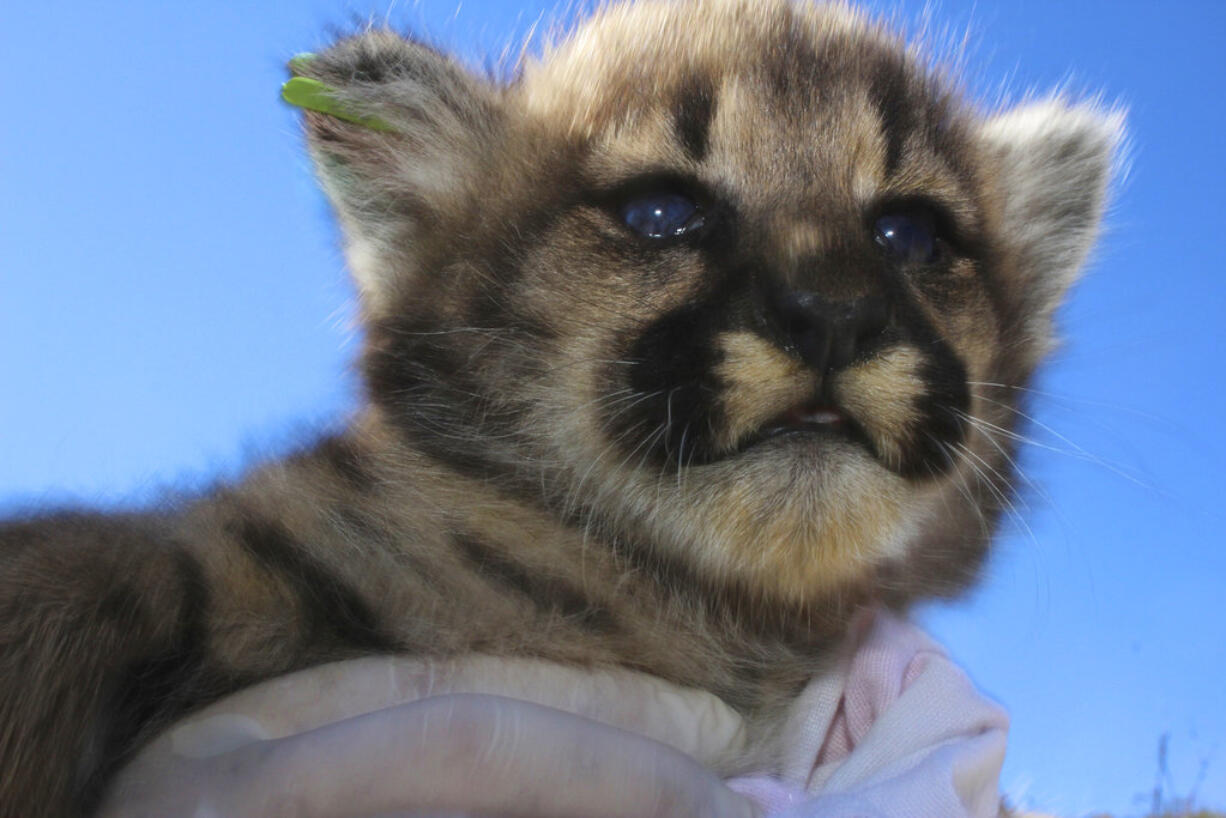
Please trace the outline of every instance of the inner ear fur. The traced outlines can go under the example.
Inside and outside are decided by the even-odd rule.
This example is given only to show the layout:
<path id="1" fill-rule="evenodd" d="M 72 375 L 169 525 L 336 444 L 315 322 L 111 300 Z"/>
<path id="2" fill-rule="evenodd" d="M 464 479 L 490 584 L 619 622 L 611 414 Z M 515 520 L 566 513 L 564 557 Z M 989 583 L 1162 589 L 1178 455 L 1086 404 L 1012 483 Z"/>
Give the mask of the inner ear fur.
<path id="1" fill-rule="evenodd" d="M 1124 136 L 1124 113 L 1087 103 L 1071 104 L 1059 97 L 1028 104 L 987 119 L 978 132 L 999 199 L 999 236 L 1011 260 L 1012 274 L 1007 282 L 1027 326 L 1021 328 L 1031 339 L 1049 339 L 1052 315 L 1070 285 L 1074 282 L 1096 240 Z"/>
<path id="2" fill-rule="evenodd" d="M 308 144 L 324 188 L 336 210 L 344 233 L 347 258 L 367 308 L 377 309 L 400 278 L 412 274 L 418 246 L 433 225 L 458 218 L 475 201 L 482 172 L 500 138 L 502 122 L 501 91 L 492 83 L 477 77 L 437 50 L 386 30 L 373 30 L 341 40 L 323 53 L 292 63 L 294 73 L 324 82 L 341 109 L 352 116 L 374 118 L 388 125 L 387 131 L 310 110 L 304 114 Z"/>

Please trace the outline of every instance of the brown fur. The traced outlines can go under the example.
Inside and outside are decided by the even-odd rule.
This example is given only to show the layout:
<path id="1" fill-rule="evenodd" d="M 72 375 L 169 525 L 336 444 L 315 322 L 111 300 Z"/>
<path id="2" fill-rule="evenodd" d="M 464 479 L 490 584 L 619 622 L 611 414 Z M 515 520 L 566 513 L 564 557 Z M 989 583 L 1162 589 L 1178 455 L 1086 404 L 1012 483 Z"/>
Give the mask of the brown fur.
<path id="1" fill-rule="evenodd" d="M 207 495 L 127 518 L 61 514 L 8 523 L 0 540 L 0 816 L 77 816 L 96 803 L 114 769 L 166 721 L 253 681 L 333 659 L 372 653 L 532 655 L 579 665 L 620 664 L 714 692 L 743 713 L 760 739 L 823 660 L 855 608 L 954 593 L 973 580 L 1010 487 L 1018 390 L 1050 346 L 1052 313 L 1093 241 L 1120 126 L 1118 116 L 1055 100 L 993 118 L 976 112 L 890 33 L 841 5 L 813 7 L 776 0 L 694 0 L 610 6 L 506 86 L 474 77 L 431 49 L 379 30 L 345 40 L 299 69 L 329 84 L 344 107 L 391 124 L 391 133 L 309 112 L 308 140 L 343 226 L 367 329 L 362 364 L 370 402 L 349 431 Z M 692 240 L 656 242 L 631 234 L 618 209 L 638 192 L 680 187 L 699 200 L 715 227 Z M 887 310 L 844 358 L 813 359 L 791 303 L 822 303 L 839 315 L 871 302 Z M 941 213 L 943 251 L 933 262 L 891 261 L 873 241 L 876 216 L 916 207 Z M 843 413 L 838 429 L 770 433 L 816 400 Z M 762 756 L 729 760 L 725 773 L 772 763 Z"/>

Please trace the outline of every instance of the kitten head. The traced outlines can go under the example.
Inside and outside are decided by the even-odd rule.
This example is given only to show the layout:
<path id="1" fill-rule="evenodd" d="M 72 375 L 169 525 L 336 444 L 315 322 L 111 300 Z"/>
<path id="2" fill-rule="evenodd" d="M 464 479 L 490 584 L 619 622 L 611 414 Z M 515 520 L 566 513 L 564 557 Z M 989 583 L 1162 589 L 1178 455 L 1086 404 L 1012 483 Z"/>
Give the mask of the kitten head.
<path id="1" fill-rule="evenodd" d="M 973 576 L 1010 483 L 1018 391 L 1051 344 L 1051 316 L 1093 243 L 1121 130 L 1119 115 L 1054 99 L 997 115 L 982 116 L 888 31 L 841 5 L 811 6 L 776 0 L 691 0 L 612 5 L 506 84 L 472 75 L 441 53 L 381 30 L 344 40 L 296 69 L 327 84 L 343 109 L 387 124 L 378 130 L 325 114 L 307 113 L 309 144 L 342 223 L 367 326 L 364 369 L 372 402 L 416 449 L 612 536 L 638 538 L 667 559 L 683 560 L 712 580 L 734 582 L 772 599 L 807 600 L 869 586 L 907 596 L 956 590 Z"/>

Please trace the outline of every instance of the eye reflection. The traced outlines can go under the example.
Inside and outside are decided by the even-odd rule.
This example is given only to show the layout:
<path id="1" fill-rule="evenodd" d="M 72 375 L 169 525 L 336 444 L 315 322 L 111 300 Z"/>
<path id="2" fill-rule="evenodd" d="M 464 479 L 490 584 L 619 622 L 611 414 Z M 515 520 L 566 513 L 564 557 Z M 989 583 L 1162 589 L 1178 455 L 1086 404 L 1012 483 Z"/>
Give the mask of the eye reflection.
<path id="1" fill-rule="evenodd" d="M 892 257 L 904 263 L 925 264 L 936 260 L 938 252 L 935 221 L 931 214 L 921 211 L 888 213 L 878 218 L 874 225 L 874 240 Z"/>
<path id="2" fill-rule="evenodd" d="M 704 219 L 696 203 L 684 195 L 673 193 L 653 193 L 629 201 L 621 208 L 621 216 L 625 224 L 641 236 L 654 239 L 682 236 L 701 227 Z"/>

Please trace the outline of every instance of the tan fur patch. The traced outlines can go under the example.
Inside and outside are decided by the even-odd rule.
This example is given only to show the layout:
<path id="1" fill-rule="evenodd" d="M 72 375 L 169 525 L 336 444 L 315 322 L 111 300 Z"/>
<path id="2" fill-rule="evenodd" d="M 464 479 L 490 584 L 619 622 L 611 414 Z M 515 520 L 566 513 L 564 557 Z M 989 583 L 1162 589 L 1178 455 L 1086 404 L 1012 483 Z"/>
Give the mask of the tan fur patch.
<path id="1" fill-rule="evenodd" d="M 736 470 L 738 478 L 724 482 L 720 475 L 687 474 L 681 492 L 672 498 L 663 517 L 675 519 L 671 526 L 698 527 L 710 532 L 699 547 L 691 547 L 690 558 L 721 573 L 747 577 L 754 587 L 770 588 L 782 598 L 800 602 L 850 586 L 883 560 L 899 555 L 906 542 L 909 491 L 903 481 L 883 471 L 855 449 L 829 446 L 780 461 L 747 453 L 735 463 L 711 467 L 712 471 Z"/>
<path id="2" fill-rule="evenodd" d="M 721 397 L 728 425 L 721 431 L 721 443 L 731 449 L 746 436 L 756 431 L 773 418 L 789 408 L 811 397 L 817 385 L 817 375 L 773 344 L 754 333 L 742 331 L 725 334 L 718 340 L 724 357 L 716 371 L 726 387 Z"/>
<path id="3" fill-rule="evenodd" d="M 880 455 L 888 462 L 897 462 L 901 456 L 901 447 L 910 441 L 913 426 L 919 417 L 915 403 L 927 393 L 927 386 L 918 373 L 923 361 L 921 353 L 913 347 L 902 346 L 892 349 L 848 369 L 837 376 L 834 387 L 839 400 L 872 439 Z"/>

